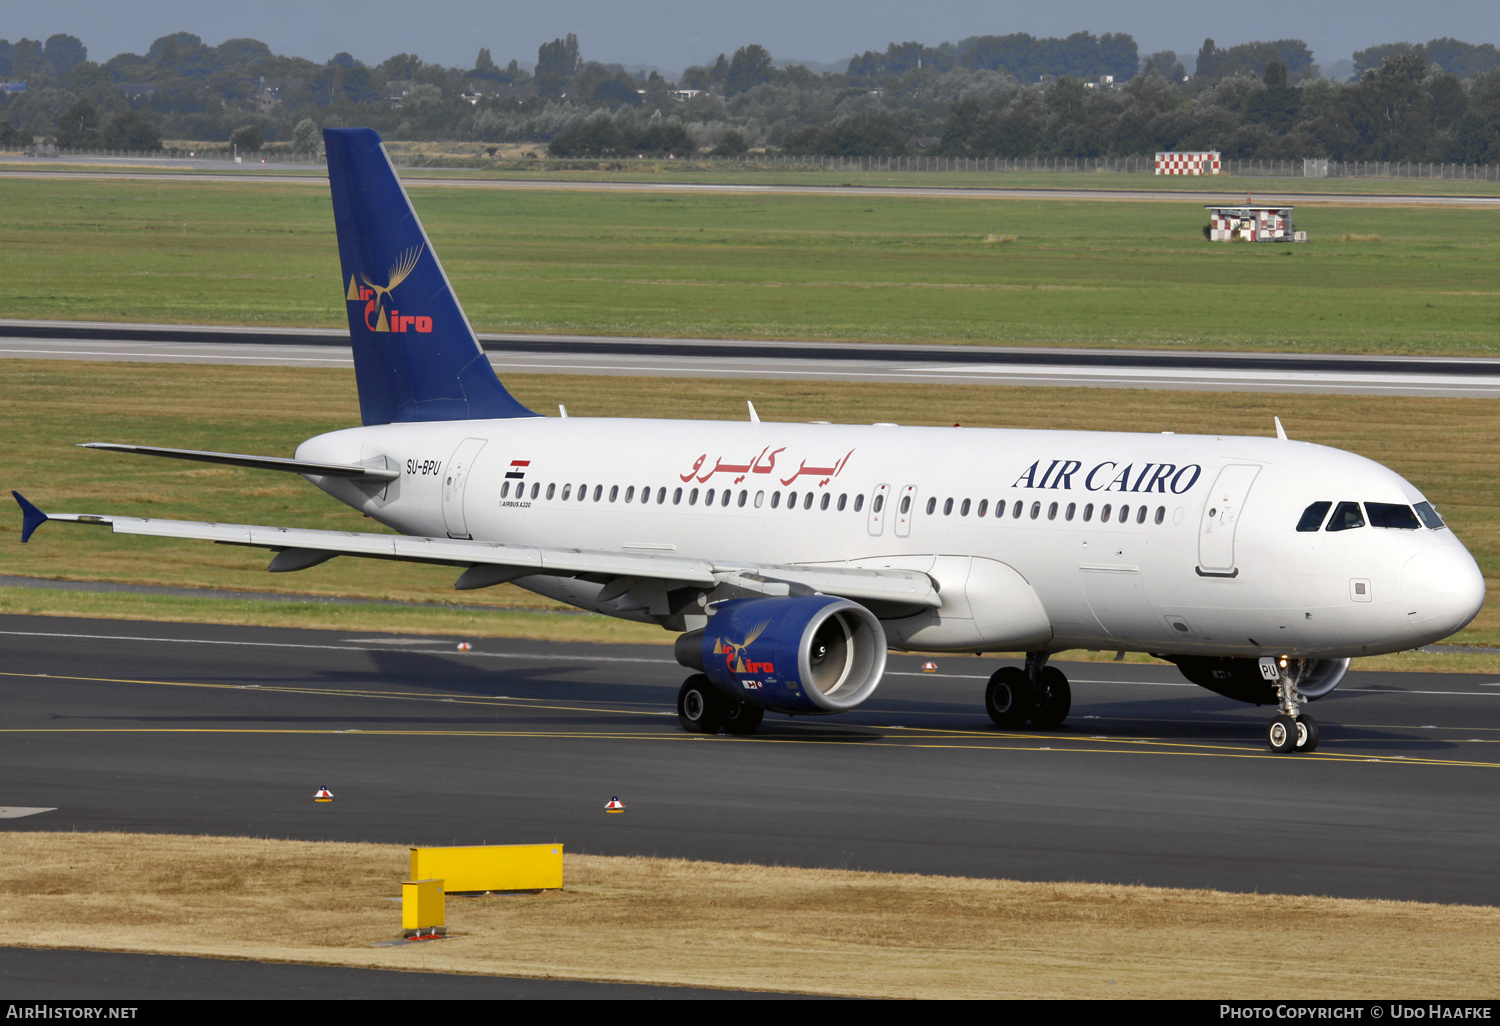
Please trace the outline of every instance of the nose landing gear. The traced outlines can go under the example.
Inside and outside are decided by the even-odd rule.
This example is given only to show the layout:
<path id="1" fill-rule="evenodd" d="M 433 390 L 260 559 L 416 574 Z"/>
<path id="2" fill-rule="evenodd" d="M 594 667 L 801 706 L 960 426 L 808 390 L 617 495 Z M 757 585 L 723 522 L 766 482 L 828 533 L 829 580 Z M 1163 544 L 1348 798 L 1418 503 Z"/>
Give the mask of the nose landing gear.
<path id="1" fill-rule="evenodd" d="M 1298 691 L 1296 678 L 1287 671 L 1286 660 L 1263 656 L 1259 661 L 1259 667 L 1263 678 L 1277 688 L 1279 713 L 1270 723 L 1268 729 L 1268 742 L 1272 751 L 1279 754 L 1292 752 L 1309 753 L 1316 750 L 1320 737 L 1318 726 L 1313 717 L 1300 713 L 1304 700 Z"/>

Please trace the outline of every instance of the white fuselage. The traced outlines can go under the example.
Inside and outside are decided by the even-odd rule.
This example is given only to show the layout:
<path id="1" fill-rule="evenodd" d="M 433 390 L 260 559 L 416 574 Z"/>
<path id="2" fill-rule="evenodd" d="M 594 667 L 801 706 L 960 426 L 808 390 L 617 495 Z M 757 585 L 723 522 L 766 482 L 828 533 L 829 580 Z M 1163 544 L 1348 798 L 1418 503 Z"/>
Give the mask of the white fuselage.
<path id="1" fill-rule="evenodd" d="M 1052 631 L 1047 651 L 1082 647 L 1209 655 L 1354 656 L 1412 648 L 1448 636 L 1474 618 L 1484 597 L 1483 577 L 1462 543 L 1446 528 L 1297 531 L 1304 508 L 1317 500 L 1416 504 L 1423 496 L 1400 476 L 1369 459 L 1313 444 L 1257 437 L 774 423 L 534 418 L 384 425 L 333 432 L 302 443 L 297 458 L 337 463 L 385 462 L 402 475 L 377 494 L 336 478 L 312 478 L 319 487 L 401 533 L 614 552 L 667 553 L 724 562 L 846 564 L 923 570 L 943 588 L 943 617 L 980 622 L 986 602 L 1002 617 L 1008 596 L 986 593 L 981 565 L 1007 564 L 1035 591 Z M 934 624 L 891 640 L 898 647 L 1004 650 L 1003 635 Z M 601 585 L 563 578 L 526 578 L 517 583 L 588 609 Z"/>

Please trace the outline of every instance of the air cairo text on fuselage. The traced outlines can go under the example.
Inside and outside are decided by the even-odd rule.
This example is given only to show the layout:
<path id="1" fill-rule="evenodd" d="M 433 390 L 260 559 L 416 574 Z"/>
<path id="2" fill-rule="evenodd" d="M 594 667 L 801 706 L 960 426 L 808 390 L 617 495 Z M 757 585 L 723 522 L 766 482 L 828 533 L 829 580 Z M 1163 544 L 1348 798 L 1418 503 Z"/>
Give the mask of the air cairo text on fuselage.
<path id="1" fill-rule="evenodd" d="M 1145 463 L 1138 472 L 1132 464 L 1121 465 L 1112 461 L 1100 462 L 1083 475 L 1081 460 L 1053 459 L 1045 470 L 1041 470 L 1043 460 L 1037 460 L 1017 478 L 1012 487 L 1025 489 L 1072 490 L 1074 477 L 1080 478 L 1082 489 L 1092 492 L 1167 493 L 1182 494 L 1190 490 L 1201 476 L 1202 468 L 1197 464 L 1180 466 L 1168 463 Z"/>

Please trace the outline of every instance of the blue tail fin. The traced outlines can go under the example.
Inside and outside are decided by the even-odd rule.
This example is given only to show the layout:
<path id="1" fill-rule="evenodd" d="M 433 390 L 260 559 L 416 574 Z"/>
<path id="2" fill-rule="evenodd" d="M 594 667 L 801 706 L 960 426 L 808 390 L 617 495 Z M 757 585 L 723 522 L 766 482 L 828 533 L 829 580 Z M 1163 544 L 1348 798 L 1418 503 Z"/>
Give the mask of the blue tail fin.
<path id="1" fill-rule="evenodd" d="M 508 418 L 536 416 L 509 395 L 486 358 L 377 135 L 370 129 L 325 129 L 324 134 L 349 324 L 363 424 Z"/>

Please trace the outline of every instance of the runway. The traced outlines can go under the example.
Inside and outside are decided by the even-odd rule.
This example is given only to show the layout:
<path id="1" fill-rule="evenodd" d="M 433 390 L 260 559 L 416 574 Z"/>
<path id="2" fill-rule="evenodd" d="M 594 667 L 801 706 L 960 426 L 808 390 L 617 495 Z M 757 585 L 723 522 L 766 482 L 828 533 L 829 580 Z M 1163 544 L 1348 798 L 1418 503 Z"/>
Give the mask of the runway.
<path id="1" fill-rule="evenodd" d="M 735 194 L 816 195 L 1001 200 L 1130 201 L 1136 202 L 1239 203 L 1245 179 L 1238 180 L 1234 189 L 1181 191 L 1143 188 L 1130 189 L 1002 188 L 975 186 L 895 186 L 836 181 L 831 184 L 766 184 L 515 179 L 430 175 L 419 169 L 403 168 L 399 177 L 407 187 L 427 187 L 634 192 L 685 192 Z M 326 174 L 306 165 L 282 165 L 284 173 L 271 173 L 257 165 L 243 165 L 244 170 L 203 170 L 210 166 L 223 166 L 221 161 L 181 161 L 141 158 L 137 164 L 163 170 L 119 171 L 0 170 L 0 178 L 95 179 L 185 183 L 246 182 L 261 184 L 326 184 Z M 1257 202 L 1276 204 L 1338 204 L 1364 206 L 1500 207 L 1500 195 L 1358 194 L 1275 191 L 1284 178 L 1262 178 L 1268 191 L 1256 190 Z M 814 172 L 830 176 L 881 174 L 852 170 Z M 953 177 L 962 181 L 963 172 L 953 172 Z"/>
<path id="2" fill-rule="evenodd" d="M 1323 726 L 1322 748 L 1313 756 L 1272 756 L 1260 737 L 1270 711 L 1238 705 L 1190 685 L 1170 667 L 1104 663 L 1064 665 L 1074 687 L 1073 716 L 1056 732 L 1001 732 L 982 712 L 983 683 L 999 660 L 939 656 L 937 673 L 920 672 L 921 658 L 892 655 L 891 672 L 873 699 L 854 713 L 830 719 L 771 716 L 753 738 L 699 738 L 680 731 L 672 705 L 684 672 L 662 646 L 603 646 L 483 639 L 461 654 L 452 639 L 198 625 L 12 616 L 0 618 L 0 807 L 54 810 L 0 820 L 0 829 L 176 832 L 434 844 L 564 841 L 570 851 L 1057 881 L 1070 880 L 1482 904 L 1500 904 L 1494 852 L 1500 844 L 1500 681 L 1477 675 L 1359 673 L 1310 709 Z M 618 794 L 627 814 L 604 815 L 603 804 Z M 329 806 L 310 800 L 321 785 L 338 796 Z"/>
<path id="3" fill-rule="evenodd" d="M 736 339 L 625 338 L 575 335 L 481 334 L 479 339 L 497 373 L 548 373 L 703 378 L 865 381 L 905 383 L 1051 386 L 1500 398 L 1500 359 L 942 345 L 907 345 Z M 346 330 L 5 320 L 0 321 L 0 358 L 353 368 Z"/>

